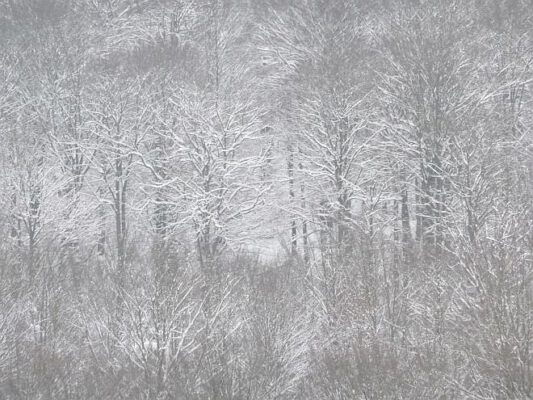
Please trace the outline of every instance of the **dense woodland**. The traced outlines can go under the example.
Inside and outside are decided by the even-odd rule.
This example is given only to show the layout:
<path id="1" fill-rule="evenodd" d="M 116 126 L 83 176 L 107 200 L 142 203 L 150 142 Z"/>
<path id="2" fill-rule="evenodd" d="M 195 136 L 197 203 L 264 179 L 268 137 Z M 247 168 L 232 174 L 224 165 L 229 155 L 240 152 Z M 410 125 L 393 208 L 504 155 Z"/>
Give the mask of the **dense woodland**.
<path id="1" fill-rule="evenodd" d="M 484 400 L 533 399 L 533 2 L 525 0 L 0 0 L 0 399 L 301 400 L 459 399 Z"/>

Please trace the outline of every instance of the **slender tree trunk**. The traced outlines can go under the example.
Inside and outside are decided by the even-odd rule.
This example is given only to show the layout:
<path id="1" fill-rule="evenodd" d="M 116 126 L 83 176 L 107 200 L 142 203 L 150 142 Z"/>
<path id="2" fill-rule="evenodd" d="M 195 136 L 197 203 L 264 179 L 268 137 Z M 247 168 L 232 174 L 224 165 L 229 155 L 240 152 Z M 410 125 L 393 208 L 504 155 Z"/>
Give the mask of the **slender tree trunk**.
<path id="1" fill-rule="evenodd" d="M 123 181 L 123 162 L 118 157 L 115 162 L 115 195 L 114 193 L 116 237 L 117 247 L 117 265 L 116 269 L 117 275 L 117 282 L 119 286 L 122 286 L 124 282 L 126 252 L 126 197 L 127 183 Z"/>
<path id="2" fill-rule="evenodd" d="M 305 265 L 309 265 L 310 259 L 310 250 L 309 245 L 308 228 L 307 221 L 304 217 L 302 220 L 302 235 L 303 245 L 304 261 Z M 302 205 L 302 209 L 305 211 L 307 207 L 305 188 L 303 181 L 300 186 L 301 199 Z M 300 161 L 299 166 L 299 170 L 302 171 L 303 169 L 303 165 Z"/>
<path id="3" fill-rule="evenodd" d="M 292 207 L 295 205 L 295 195 L 294 160 L 294 155 L 292 145 L 289 145 L 288 150 L 289 151 L 287 164 L 289 181 L 289 201 Z M 290 237 L 291 255 L 296 257 L 297 251 L 297 222 L 295 216 L 291 214 L 290 227 Z"/>

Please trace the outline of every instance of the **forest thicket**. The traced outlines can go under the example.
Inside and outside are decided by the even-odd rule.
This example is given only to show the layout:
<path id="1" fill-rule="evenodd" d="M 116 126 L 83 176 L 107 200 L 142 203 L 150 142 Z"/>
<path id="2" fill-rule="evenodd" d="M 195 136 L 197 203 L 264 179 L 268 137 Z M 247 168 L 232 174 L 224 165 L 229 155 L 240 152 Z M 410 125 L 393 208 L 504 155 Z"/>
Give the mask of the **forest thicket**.
<path id="1" fill-rule="evenodd" d="M 523 400 L 533 398 L 533 2 L 525 0 L 0 0 L 0 399 L 311 400 L 435 399 L 440 400 Z"/>

